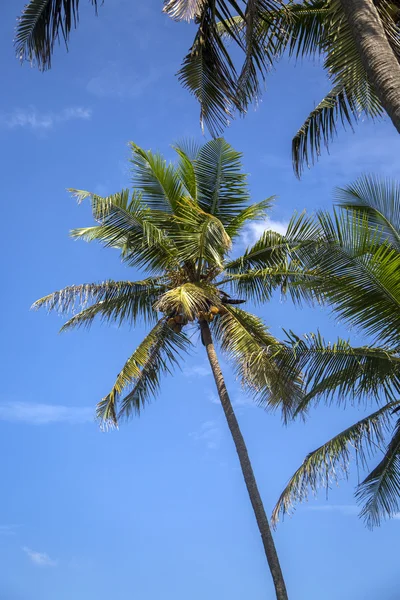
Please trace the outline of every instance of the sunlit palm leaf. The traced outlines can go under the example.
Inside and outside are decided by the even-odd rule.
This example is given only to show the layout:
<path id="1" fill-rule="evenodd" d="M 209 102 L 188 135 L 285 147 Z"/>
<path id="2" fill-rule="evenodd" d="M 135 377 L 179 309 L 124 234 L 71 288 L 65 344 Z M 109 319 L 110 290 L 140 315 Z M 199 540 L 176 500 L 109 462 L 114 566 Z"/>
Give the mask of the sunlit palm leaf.
<path id="1" fill-rule="evenodd" d="M 77 308 L 81 310 L 62 326 L 61 331 L 76 327 L 84 326 L 89 327 L 97 315 L 105 322 L 117 322 L 118 326 L 123 323 L 135 324 L 138 319 L 153 322 L 158 315 L 152 306 L 166 289 L 166 280 L 150 278 L 139 282 L 121 281 L 117 282 L 109 280 L 98 284 L 86 284 L 66 287 L 62 290 L 53 293 L 38 300 L 33 304 L 32 308 L 37 309 L 44 307 L 61 315 L 73 314 Z"/>
<path id="2" fill-rule="evenodd" d="M 297 369 L 287 369 L 285 354 L 279 352 L 280 344 L 268 331 L 261 319 L 243 310 L 229 306 L 226 313 L 215 321 L 213 329 L 222 349 L 233 362 L 238 376 L 244 385 L 254 394 L 261 405 L 274 408 L 281 407 L 285 418 L 290 415 L 295 409 L 302 396 L 300 375 Z"/>
<path id="3" fill-rule="evenodd" d="M 390 417 L 395 407 L 399 405 L 399 402 L 391 402 L 348 428 L 308 455 L 300 467 L 293 476 L 279 498 L 272 515 L 272 521 L 276 524 L 280 517 L 291 511 L 295 503 L 307 500 L 309 491 L 316 493 L 320 487 L 328 488 L 332 482 L 347 477 L 352 448 L 356 453 L 358 460 L 365 465 L 369 456 L 373 455 L 384 443 L 385 433 L 390 429 Z"/>
<path id="4" fill-rule="evenodd" d="M 133 413 L 139 414 L 141 410 L 150 399 L 155 397 L 159 389 L 161 376 L 170 372 L 175 366 L 179 365 L 180 352 L 189 350 L 191 343 L 184 334 L 174 332 L 163 319 L 148 334 L 128 360 L 119 374 L 113 387 L 109 394 L 97 404 L 97 416 L 105 428 L 117 426 L 119 417 L 127 418 Z M 130 387 L 129 393 L 124 398 L 120 397 Z"/>

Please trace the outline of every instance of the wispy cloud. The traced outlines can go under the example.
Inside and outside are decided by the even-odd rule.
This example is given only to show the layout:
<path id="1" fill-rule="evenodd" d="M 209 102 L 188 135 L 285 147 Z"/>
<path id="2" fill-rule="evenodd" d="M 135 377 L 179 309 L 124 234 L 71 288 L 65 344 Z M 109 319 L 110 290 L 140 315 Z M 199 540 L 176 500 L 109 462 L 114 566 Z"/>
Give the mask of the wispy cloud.
<path id="1" fill-rule="evenodd" d="M 89 407 L 72 407 L 60 405 L 55 405 L 34 403 L 13 402 L 15 403 L 4 403 L 0 404 L 0 420 L 5 421 L 27 423 L 38 425 L 57 423 L 63 423 L 76 424 L 89 422 L 94 420 L 93 408 Z"/>
<path id="2" fill-rule="evenodd" d="M 183 375 L 186 377 L 206 377 L 210 375 L 211 375 L 211 370 L 208 366 L 204 365 L 194 365 L 196 366 L 186 367 L 183 370 Z"/>
<path id="3" fill-rule="evenodd" d="M 5 536 L 16 535 L 16 529 L 20 526 L 18 525 L 8 524 L 10 525 L 0 525 L 0 536 Z"/>
<path id="4" fill-rule="evenodd" d="M 55 126 L 61 123 L 73 120 L 89 120 L 92 114 L 91 109 L 82 107 L 69 107 L 57 112 L 42 112 L 33 107 L 23 109 L 18 108 L 8 113 L 0 113 L 0 125 L 9 129 L 22 128 L 27 128 L 36 131 L 46 131 L 51 130 Z"/>
<path id="5" fill-rule="evenodd" d="M 211 420 L 203 423 L 198 430 L 189 434 L 195 441 L 204 443 L 208 449 L 214 450 L 218 448 L 221 440 L 222 434 L 220 429 L 215 421 Z"/>
<path id="6" fill-rule="evenodd" d="M 40 567 L 54 567 L 58 565 L 58 561 L 51 559 L 47 553 L 38 552 L 31 549 L 27 547 L 23 547 L 22 549 L 26 554 L 34 565 Z"/>
<path id="7" fill-rule="evenodd" d="M 263 221 L 251 223 L 244 229 L 242 237 L 243 243 L 246 245 L 251 245 L 255 243 L 261 236 L 265 231 L 270 230 L 274 231 L 282 235 L 286 233 L 288 225 L 288 221 L 280 220 L 276 220 L 268 218 Z"/>
<path id="8" fill-rule="evenodd" d="M 91 79 L 87 85 L 87 91 L 98 97 L 105 98 L 134 99 L 142 96 L 150 86 L 158 82 L 164 73 L 165 69 L 152 69 L 147 73 L 143 75 L 132 73 L 131 70 L 125 72 L 117 62 L 110 62 L 107 66 L 102 69 L 99 74 Z"/>

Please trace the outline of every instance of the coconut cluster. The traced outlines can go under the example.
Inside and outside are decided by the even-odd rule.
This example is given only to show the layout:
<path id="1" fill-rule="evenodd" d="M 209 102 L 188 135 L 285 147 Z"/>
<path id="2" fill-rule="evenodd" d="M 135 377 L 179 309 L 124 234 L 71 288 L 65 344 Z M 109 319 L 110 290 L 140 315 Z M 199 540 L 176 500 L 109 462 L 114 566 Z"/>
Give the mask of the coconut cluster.
<path id="1" fill-rule="evenodd" d="M 229 311 L 224 307 L 210 306 L 209 311 L 199 311 L 197 314 L 197 319 L 209 322 L 213 321 L 217 315 L 224 315 Z M 168 326 L 173 329 L 177 333 L 181 333 L 182 327 L 188 323 L 188 319 L 179 314 L 174 316 L 170 316 L 167 321 Z"/>

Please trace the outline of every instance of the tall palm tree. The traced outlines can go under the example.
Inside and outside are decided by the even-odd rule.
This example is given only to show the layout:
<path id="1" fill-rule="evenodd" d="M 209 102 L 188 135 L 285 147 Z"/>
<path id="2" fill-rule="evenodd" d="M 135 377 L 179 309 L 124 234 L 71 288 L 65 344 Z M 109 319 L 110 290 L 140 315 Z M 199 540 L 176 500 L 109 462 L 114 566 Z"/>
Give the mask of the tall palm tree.
<path id="1" fill-rule="evenodd" d="M 201 126 L 205 125 L 214 136 L 219 134 L 237 112 L 245 113 L 249 104 L 261 94 L 263 82 L 268 72 L 285 52 L 300 57 L 317 55 L 323 58 L 325 69 L 332 83 L 332 89 L 311 112 L 293 139 L 292 150 L 295 172 L 299 177 L 304 166 L 319 156 L 323 145 L 327 146 L 336 132 L 339 122 L 353 125 L 361 115 L 377 117 L 387 112 L 398 130 L 400 129 L 400 1 L 372 0 L 308 0 L 283 4 L 281 0 L 249 0 L 242 5 L 234 0 L 166 0 L 164 9 L 173 19 L 195 21 L 198 25 L 196 36 L 179 73 L 181 82 L 199 100 Z M 19 21 L 15 42 L 18 56 L 22 59 L 35 60 L 41 69 L 50 68 L 54 44 L 61 38 L 68 45 L 71 29 L 77 26 L 79 0 L 30 0 Z M 243 52 L 243 62 L 239 67 L 231 57 L 227 41 L 233 42 Z M 89 0 L 97 11 L 98 0 Z"/>
<path id="2" fill-rule="evenodd" d="M 319 214 L 314 232 L 315 243 L 299 249 L 297 255 L 302 264 L 324 275 L 318 283 L 319 290 L 340 318 L 371 337 L 370 344 L 356 348 L 347 340 L 339 339 L 333 344 L 327 343 L 319 332 L 302 338 L 290 332 L 288 342 L 292 366 L 304 370 L 307 393 L 297 408 L 296 414 L 304 413 L 311 405 L 323 399 L 342 404 L 348 396 L 355 403 L 371 403 L 376 405 L 372 413 L 340 433 L 308 455 L 290 480 L 279 499 L 273 514 L 274 522 L 291 508 L 294 502 L 304 500 L 310 490 L 314 492 L 322 485 L 328 488 L 331 482 L 347 475 L 348 462 L 353 450 L 360 464 L 366 466 L 367 458 L 376 453 L 381 453 L 380 461 L 357 487 L 356 496 L 362 507 L 361 513 L 369 527 L 377 526 L 383 518 L 392 517 L 400 511 L 400 223 L 400 184 L 364 177 L 354 184 L 338 192 L 339 210 L 333 217 L 324 213 Z M 391 432 L 387 445 L 386 437 Z"/>
<path id="3" fill-rule="evenodd" d="M 279 234 L 268 231 L 240 257 L 229 258 L 232 241 L 238 239 L 249 221 L 264 218 L 271 199 L 251 205 L 246 180 L 241 165 L 241 155 L 222 139 L 215 139 L 198 148 L 193 144 L 180 144 L 175 147 L 178 157 L 177 165 L 167 164 L 161 156 L 132 144 L 134 189 L 131 195 L 127 190 L 105 198 L 86 192 L 74 191 L 80 201 L 89 197 L 97 225 L 72 231 L 73 237 L 120 249 L 122 261 L 129 266 L 142 268 L 147 273 L 141 281 L 110 281 L 70 286 L 46 296 L 35 303 L 34 308 L 46 307 L 63 314 L 74 313 L 61 330 L 90 325 L 96 316 L 107 322 L 134 324 L 140 319 L 153 327 L 123 366 L 110 391 L 97 405 L 97 415 L 104 427 L 116 426 L 119 419 L 139 413 L 159 389 L 161 375 L 172 371 L 192 344 L 185 331 L 198 331 L 209 360 L 221 403 L 238 455 L 243 475 L 259 529 L 278 600 L 286 600 L 287 593 L 272 535 L 245 444 L 227 390 L 214 345 L 218 343 L 221 350 L 231 360 L 242 383 L 264 407 L 283 406 L 284 415 L 288 417 L 301 398 L 302 386 L 297 370 L 286 370 L 286 355 L 279 352 L 281 345 L 269 332 L 261 319 L 237 306 L 246 300 L 261 301 L 268 299 L 274 287 L 297 277 L 297 268 L 285 261 L 286 247 Z M 81 311 L 73 311 L 78 304 Z"/>

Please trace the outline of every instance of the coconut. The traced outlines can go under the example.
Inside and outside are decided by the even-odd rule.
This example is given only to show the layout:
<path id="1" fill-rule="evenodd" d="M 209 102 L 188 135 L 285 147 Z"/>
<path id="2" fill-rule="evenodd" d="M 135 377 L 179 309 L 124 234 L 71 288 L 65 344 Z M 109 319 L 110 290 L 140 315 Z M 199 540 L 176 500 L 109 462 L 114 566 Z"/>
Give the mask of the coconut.
<path id="1" fill-rule="evenodd" d="M 176 325 L 175 319 L 173 318 L 169 318 L 167 322 L 168 326 L 172 328 Z"/>
<path id="2" fill-rule="evenodd" d="M 176 315 L 174 318 L 175 323 L 179 324 L 183 324 L 184 320 L 184 317 L 181 315 Z"/>
<path id="3" fill-rule="evenodd" d="M 220 311 L 220 309 L 216 306 L 211 306 L 210 309 L 210 313 L 214 315 L 217 315 Z"/>
<path id="4" fill-rule="evenodd" d="M 177 323 L 175 323 L 173 327 L 173 331 L 176 333 L 180 333 L 182 329 L 182 325 Z"/>

